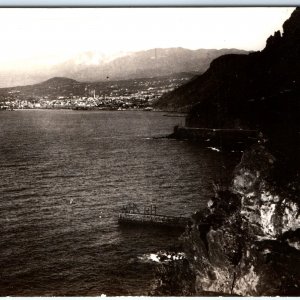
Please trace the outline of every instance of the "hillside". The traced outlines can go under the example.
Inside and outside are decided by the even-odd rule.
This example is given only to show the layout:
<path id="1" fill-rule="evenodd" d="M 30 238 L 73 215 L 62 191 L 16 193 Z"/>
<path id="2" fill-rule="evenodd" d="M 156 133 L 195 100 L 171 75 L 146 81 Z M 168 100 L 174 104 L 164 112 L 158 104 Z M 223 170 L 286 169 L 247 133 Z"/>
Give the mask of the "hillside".
<path id="1" fill-rule="evenodd" d="M 80 97 L 83 96 L 91 96 L 91 91 L 97 95 L 108 96 L 114 94 L 118 94 L 127 93 L 125 94 L 135 93 L 140 91 L 153 90 L 161 90 L 160 94 L 165 90 L 171 89 L 191 79 L 194 75 L 191 73 L 178 73 L 168 76 L 163 76 L 151 78 L 144 78 L 112 81 L 84 82 L 80 82 L 70 78 L 64 77 L 54 77 L 40 83 L 35 84 L 5 88 L 0 88 L 0 102 L 10 100 L 6 97 L 16 97 L 25 99 L 30 98 L 34 98 L 47 97 L 51 99 L 54 99 L 58 97 L 63 97 L 68 98 L 74 96 Z"/>
<path id="2" fill-rule="evenodd" d="M 37 84 L 7 88 L 0 88 L 0 110 L 30 108 L 69 108 L 67 109 L 79 107 L 89 109 L 143 109 L 152 106 L 152 102 L 163 94 L 176 88 L 191 79 L 194 75 L 189 73 L 178 73 L 170 76 L 165 76 L 149 78 L 132 79 L 115 81 L 110 80 L 95 82 L 81 82 L 65 77 L 55 77 Z"/>
<path id="3" fill-rule="evenodd" d="M 78 82 L 76 80 L 64 77 L 54 77 L 38 84 L 36 84 L 42 87 L 48 87 L 52 86 L 59 87 L 71 84 L 77 84 Z"/>

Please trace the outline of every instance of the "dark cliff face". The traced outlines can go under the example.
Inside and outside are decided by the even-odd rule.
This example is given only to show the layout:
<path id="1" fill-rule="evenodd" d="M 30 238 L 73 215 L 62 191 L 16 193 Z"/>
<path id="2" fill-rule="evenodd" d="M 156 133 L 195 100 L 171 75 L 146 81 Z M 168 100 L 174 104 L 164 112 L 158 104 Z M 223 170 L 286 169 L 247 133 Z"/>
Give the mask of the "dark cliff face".
<path id="1" fill-rule="evenodd" d="M 263 51 L 250 54 L 246 56 L 224 56 L 212 62 L 211 66 L 205 75 L 206 78 L 197 78 L 197 89 L 202 91 L 198 98 L 198 103 L 191 110 L 187 119 L 187 125 L 194 127 L 202 126 L 225 127 L 259 128 L 269 132 L 277 129 L 293 127 L 297 126 L 298 131 L 299 125 L 297 121 L 299 111 L 300 79 L 300 34 L 299 30 L 300 18 L 300 10 L 298 9 L 293 12 L 290 19 L 283 24 L 284 32 L 282 36 L 277 32 L 267 40 L 267 45 Z M 215 111 L 214 116 L 209 112 Z"/>
<path id="2" fill-rule="evenodd" d="M 299 112 L 300 78 L 300 11 L 298 8 L 284 24 L 282 37 L 279 31 L 267 40 L 267 44 L 264 50 L 246 55 L 225 55 L 214 60 L 207 72 L 195 78 L 190 82 L 165 96 L 160 102 L 164 104 L 171 103 L 178 107 L 192 107 L 186 121 L 188 126 L 194 127 L 243 128 L 266 128 L 272 131 L 272 126 L 279 128 L 283 126 L 287 129 L 296 120 Z"/>
<path id="3" fill-rule="evenodd" d="M 300 8 L 297 8 L 283 25 L 283 35 L 277 32 L 267 39 L 265 50 L 247 55 L 227 55 L 219 57 L 212 62 L 208 71 L 170 94 L 170 98 L 188 100 L 195 103 L 190 110 L 186 119 L 187 127 L 230 128 L 253 129 L 261 131 L 268 140 L 271 148 L 282 162 L 282 172 L 294 173 L 300 165 L 299 151 L 300 147 L 300 141 L 299 137 L 300 127 L 299 117 L 300 113 Z"/>

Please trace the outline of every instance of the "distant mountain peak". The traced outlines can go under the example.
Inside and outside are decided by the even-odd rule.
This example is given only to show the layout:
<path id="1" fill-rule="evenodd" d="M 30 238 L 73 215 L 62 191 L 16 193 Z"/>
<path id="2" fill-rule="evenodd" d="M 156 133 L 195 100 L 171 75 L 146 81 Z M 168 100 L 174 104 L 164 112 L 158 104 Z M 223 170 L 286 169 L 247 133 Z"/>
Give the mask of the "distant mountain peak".
<path id="1" fill-rule="evenodd" d="M 40 85 L 61 85 L 73 83 L 77 83 L 77 81 L 73 79 L 65 77 L 54 77 L 52 78 L 51 78 L 47 80 L 40 83 Z"/>

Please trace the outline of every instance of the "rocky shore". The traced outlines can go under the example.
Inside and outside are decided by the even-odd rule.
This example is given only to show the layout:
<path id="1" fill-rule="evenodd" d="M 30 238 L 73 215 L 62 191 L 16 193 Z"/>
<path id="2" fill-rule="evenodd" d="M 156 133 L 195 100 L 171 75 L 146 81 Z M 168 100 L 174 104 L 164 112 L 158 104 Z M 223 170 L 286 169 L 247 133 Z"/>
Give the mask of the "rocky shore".
<path id="1" fill-rule="evenodd" d="M 163 263 L 158 266 L 154 295 L 228 295 L 251 296 L 295 296 L 300 294 L 300 225 L 299 196 L 300 182 L 298 174 L 292 177 L 287 174 L 288 179 L 281 183 L 277 182 L 277 173 L 280 166 L 275 155 L 269 151 L 267 145 L 257 144 L 245 152 L 241 161 L 234 172 L 231 187 L 218 189 L 214 198 L 208 201 L 206 210 L 195 213 L 192 217 L 193 224 L 189 227 L 181 237 L 186 259 L 178 261 Z"/>

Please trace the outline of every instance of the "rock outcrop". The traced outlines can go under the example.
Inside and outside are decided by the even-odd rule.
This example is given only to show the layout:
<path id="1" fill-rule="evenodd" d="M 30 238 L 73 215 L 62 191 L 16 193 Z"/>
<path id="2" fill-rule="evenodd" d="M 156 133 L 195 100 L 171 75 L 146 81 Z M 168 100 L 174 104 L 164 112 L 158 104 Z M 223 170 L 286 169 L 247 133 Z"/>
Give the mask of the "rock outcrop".
<path id="1" fill-rule="evenodd" d="M 169 291 L 170 295 L 174 284 L 181 287 L 181 294 L 176 289 L 176 295 L 230 295 L 251 296 L 300 295 L 300 181 L 299 176 L 289 178 L 284 185 L 279 185 L 276 179 L 277 159 L 267 148 L 267 146 L 258 144 L 254 146 L 244 154 L 234 173 L 232 184 L 229 189 L 219 190 L 213 199 L 209 200 L 207 209 L 193 215 L 193 225 L 187 229 L 181 239 L 183 243 L 188 263 L 182 268 L 175 262 L 170 266 L 160 266 L 160 274 L 165 274 L 160 279 L 157 290 Z M 176 272 L 168 272 L 170 268 Z"/>

